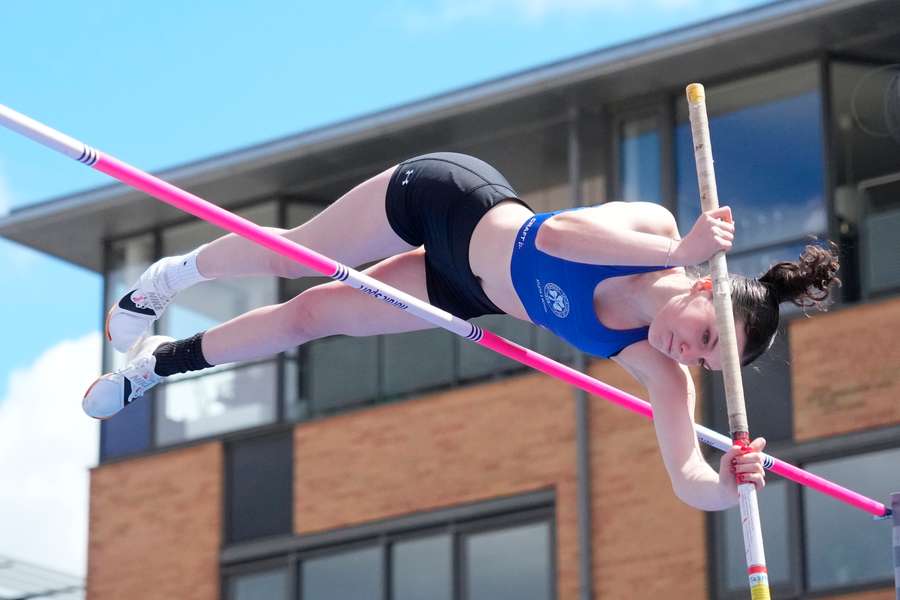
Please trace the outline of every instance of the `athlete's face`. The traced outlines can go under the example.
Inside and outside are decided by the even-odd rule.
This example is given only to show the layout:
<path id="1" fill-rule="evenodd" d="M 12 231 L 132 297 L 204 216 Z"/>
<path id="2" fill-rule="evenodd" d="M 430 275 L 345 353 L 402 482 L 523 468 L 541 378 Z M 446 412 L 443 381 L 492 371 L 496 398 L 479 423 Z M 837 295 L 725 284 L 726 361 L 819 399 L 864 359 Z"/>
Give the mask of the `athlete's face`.
<path id="1" fill-rule="evenodd" d="M 719 334 L 716 322 L 711 283 L 708 278 L 696 281 L 687 295 L 675 297 L 666 304 L 651 323 L 648 338 L 650 344 L 660 352 L 682 364 L 690 366 L 699 366 L 713 370 L 721 370 Z M 743 352 L 745 341 L 743 322 L 735 322 L 739 352 Z"/>

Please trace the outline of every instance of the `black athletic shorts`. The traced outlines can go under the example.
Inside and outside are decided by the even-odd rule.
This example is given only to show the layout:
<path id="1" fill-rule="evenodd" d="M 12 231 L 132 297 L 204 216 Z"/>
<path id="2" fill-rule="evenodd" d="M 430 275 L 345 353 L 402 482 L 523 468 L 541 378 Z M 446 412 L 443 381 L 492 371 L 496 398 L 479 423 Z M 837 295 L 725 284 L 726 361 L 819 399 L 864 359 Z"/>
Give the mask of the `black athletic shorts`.
<path id="1" fill-rule="evenodd" d="M 487 314 L 503 314 L 484 293 L 477 277 L 472 272 L 468 257 L 470 240 L 477 223 L 492 207 L 505 200 L 514 200 L 524 205 L 503 175 L 484 161 L 463 154 L 443 152 L 415 157 L 401 163 L 391 177 L 386 196 L 386 215 L 393 230 L 410 245 L 425 247 L 426 284 L 430 303 L 462 319 L 468 319 Z"/>

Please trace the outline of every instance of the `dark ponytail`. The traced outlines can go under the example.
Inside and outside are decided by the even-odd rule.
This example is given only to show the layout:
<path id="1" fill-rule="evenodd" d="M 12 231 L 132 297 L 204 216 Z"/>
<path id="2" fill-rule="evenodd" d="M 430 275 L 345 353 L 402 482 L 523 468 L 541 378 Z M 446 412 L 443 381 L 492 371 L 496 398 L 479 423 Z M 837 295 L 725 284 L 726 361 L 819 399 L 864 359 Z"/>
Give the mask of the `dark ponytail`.
<path id="1" fill-rule="evenodd" d="M 763 275 L 757 279 L 736 276 L 732 277 L 732 298 L 735 321 L 743 321 L 746 337 L 742 360 L 742 365 L 750 364 L 771 346 L 779 323 L 779 305 L 783 302 L 790 302 L 805 309 L 812 307 L 824 310 L 831 285 L 841 283 L 836 275 L 839 267 L 836 245 L 830 242 L 827 246 L 807 245 L 797 262 L 778 262 Z"/>

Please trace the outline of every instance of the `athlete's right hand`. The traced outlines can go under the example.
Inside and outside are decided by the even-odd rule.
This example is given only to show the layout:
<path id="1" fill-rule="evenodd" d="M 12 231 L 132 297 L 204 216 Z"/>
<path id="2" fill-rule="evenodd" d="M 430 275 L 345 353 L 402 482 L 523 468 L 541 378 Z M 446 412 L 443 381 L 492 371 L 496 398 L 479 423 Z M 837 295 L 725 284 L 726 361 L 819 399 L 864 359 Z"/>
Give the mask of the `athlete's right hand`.
<path id="1" fill-rule="evenodd" d="M 728 206 L 723 206 L 717 209 L 705 212 L 698 218 L 691 230 L 684 239 L 675 242 L 671 254 L 670 265 L 686 266 L 699 264 L 709 261 L 717 252 L 730 250 L 733 244 L 735 230 L 731 210 Z"/>

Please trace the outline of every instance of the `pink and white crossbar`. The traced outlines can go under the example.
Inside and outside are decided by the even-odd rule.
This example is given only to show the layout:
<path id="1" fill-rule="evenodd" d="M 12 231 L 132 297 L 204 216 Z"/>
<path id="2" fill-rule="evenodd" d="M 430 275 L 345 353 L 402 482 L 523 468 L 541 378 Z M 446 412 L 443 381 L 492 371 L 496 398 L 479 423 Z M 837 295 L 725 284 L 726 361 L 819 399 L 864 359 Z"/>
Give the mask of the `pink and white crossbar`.
<path id="1" fill-rule="evenodd" d="M 414 315 L 509 358 L 652 419 L 652 408 L 648 402 L 610 386 L 567 366 L 485 330 L 292 241 L 268 232 L 254 223 L 87 145 L 9 108 L 0 103 L 0 124 L 35 141 L 112 177 L 155 198 L 228 231 L 237 234 L 373 297 Z M 765 467 L 780 476 L 823 493 L 878 517 L 887 517 L 892 513 L 884 504 L 766 454 L 764 460 Z M 695 430 L 699 440 L 724 452 L 731 447 L 731 440 L 726 436 L 695 423 Z"/>

